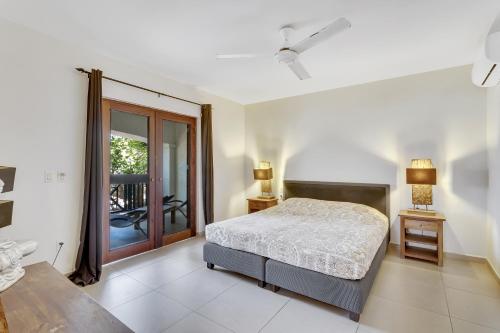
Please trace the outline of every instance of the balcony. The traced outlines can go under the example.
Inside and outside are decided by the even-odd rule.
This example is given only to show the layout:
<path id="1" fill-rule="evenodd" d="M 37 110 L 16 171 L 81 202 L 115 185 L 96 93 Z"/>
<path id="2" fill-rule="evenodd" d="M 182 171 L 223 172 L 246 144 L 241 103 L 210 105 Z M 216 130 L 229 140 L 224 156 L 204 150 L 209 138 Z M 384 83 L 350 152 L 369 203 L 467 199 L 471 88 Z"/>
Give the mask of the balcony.
<path id="1" fill-rule="evenodd" d="M 110 204 L 109 219 L 110 250 L 115 249 L 143 241 L 149 239 L 149 228 L 148 221 L 149 217 L 148 200 L 148 175 L 126 174 L 112 174 L 110 177 Z M 163 199 L 163 225 L 165 234 L 171 234 L 189 228 L 187 216 L 187 201 L 183 201 L 176 198 L 175 194 L 168 194 Z"/>

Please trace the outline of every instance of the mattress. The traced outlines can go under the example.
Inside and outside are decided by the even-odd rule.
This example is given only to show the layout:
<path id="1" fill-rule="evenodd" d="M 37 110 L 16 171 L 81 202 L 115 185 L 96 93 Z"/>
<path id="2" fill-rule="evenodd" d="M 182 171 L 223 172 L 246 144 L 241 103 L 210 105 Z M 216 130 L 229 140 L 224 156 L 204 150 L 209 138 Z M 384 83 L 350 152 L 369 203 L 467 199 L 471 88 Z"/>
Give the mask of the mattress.
<path id="1" fill-rule="evenodd" d="M 226 247 L 256 254 L 292 265 L 340 278 L 355 280 L 362 279 L 370 267 L 372 261 L 388 231 L 388 218 L 375 209 L 361 204 L 301 198 L 291 198 L 279 205 L 259 212 L 206 225 L 206 237 L 207 241 Z"/>

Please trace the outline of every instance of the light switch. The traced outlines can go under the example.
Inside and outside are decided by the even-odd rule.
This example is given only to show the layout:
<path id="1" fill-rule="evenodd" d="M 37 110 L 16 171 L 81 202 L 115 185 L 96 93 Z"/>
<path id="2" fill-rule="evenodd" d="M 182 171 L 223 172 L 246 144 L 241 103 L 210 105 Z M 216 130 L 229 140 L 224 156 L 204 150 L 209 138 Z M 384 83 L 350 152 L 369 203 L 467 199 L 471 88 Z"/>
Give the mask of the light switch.
<path id="1" fill-rule="evenodd" d="M 61 171 L 58 171 L 57 174 L 57 178 L 58 182 L 63 183 L 65 182 L 66 178 L 66 173 Z"/>
<path id="2" fill-rule="evenodd" d="M 54 173 L 50 171 L 45 171 L 44 174 L 44 182 L 47 183 L 52 183 L 54 180 Z"/>

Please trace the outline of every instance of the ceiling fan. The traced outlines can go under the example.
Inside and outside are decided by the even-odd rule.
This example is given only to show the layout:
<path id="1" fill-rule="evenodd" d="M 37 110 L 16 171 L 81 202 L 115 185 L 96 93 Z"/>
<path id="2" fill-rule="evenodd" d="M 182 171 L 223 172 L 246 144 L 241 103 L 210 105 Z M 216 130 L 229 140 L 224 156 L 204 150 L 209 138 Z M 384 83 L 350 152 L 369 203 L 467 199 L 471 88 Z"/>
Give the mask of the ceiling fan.
<path id="1" fill-rule="evenodd" d="M 290 25 L 283 26 L 279 32 L 283 39 L 284 43 L 282 47 L 275 53 L 274 57 L 279 63 L 287 65 L 301 81 L 312 77 L 310 75 L 299 60 L 299 55 L 316 45 L 324 42 L 335 35 L 351 27 L 351 23 L 345 18 L 339 18 L 315 33 L 302 40 L 294 45 L 291 44 L 290 40 L 290 36 L 295 29 Z M 220 54 L 216 55 L 216 59 L 236 59 L 253 58 L 263 56 L 262 54 Z"/>

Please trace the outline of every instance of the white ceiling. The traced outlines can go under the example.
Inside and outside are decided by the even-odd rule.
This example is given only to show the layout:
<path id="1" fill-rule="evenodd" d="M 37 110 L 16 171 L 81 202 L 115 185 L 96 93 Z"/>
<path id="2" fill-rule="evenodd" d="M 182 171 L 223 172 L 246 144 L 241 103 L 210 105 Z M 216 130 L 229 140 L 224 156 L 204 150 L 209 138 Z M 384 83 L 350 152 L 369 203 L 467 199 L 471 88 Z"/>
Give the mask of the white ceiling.
<path id="1" fill-rule="evenodd" d="M 84 46 L 155 71 L 163 75 L 244 104 L 274 99 L 473 63 L 490 24 L 500 9 L 500 0 L 247 0 L 50 0 L 0 0 L 0 16 L 63 40 L 78 41 Z M 291 40 L 299 40 L 342 15 L 352 21 L 352 29 L 303 54 L 300 59 L 314 78 L 300 82 L 285 66 L 277 64 L 273 58 L 228 60 L 215 60 L 215 53 L 273 53 L 282 45 L 278 30 L 281 25 L 293 23 L 300 27 Z"/>

